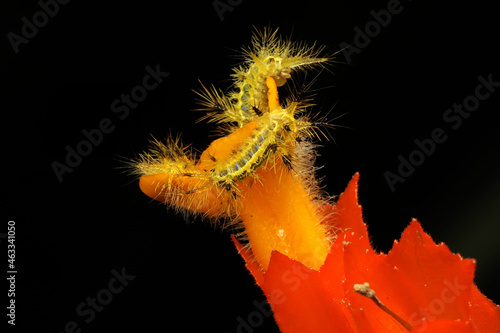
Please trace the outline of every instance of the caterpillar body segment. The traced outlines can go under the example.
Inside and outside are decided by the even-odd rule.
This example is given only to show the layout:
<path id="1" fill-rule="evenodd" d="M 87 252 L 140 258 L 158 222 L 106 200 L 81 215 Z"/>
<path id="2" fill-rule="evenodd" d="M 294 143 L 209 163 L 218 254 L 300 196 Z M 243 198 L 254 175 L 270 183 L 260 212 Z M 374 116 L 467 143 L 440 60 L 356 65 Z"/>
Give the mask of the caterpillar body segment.
<path id="1" fill-rule="evenodd" d="M 283 109 L 279 107 L 274 112 L 265 114 L 256 121 L 250 122 L 241 129 L 252 128 L 250 134 L 244 142 L 238 147 L 232 151 L 232 154 L 223 160 L 217 160 L 212 167 L 212 180 L 214 184 L 230 188 L 239 181 L 249 176 L 254 175 L 258 168 L 273 154 L 278 153 L 288 156 L 290 147 L 289 143 L 294 142 L 300 134 L 298 130 L 300 126 L 292 115 L 297 105 L 292 105 L 288 108 Z"/>
<path id="2" fill-rule="evenodd" d="M 182 144 L 178 135 L 176 138 L 168 137 L 166 144 L 156 139 L 151 140 L 151 146 L 148 152 L 139 154 L 139 155 L 134 164 L 135 173 L 142 175 L 161 174 L 159 173 L 171 174 L 175 175 L 195 172 L 196 168 L 194 163 L 195 157 L 189 149 L 189 147 Z"/>

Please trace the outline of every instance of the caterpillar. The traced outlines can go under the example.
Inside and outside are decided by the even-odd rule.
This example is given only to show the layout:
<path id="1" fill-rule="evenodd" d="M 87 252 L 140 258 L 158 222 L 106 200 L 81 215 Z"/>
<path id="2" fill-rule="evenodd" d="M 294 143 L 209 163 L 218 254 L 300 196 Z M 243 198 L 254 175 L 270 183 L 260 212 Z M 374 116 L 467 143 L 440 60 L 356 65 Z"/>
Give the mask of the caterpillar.
<path id="1" fill-rule="evenodd" d="M 284 85 L 294 69 L 303 68 L 328 61 L 330 58 L 318 58 L 321 49 L 316 50 L 301 43 L 294 43 L 277 38 L 277 29 L 273 32 L 265 29 L 254 35 L 252 42 L 253 48 L 244 50 L 246 60 L 245 65 L 234 69 L 235 90 L 227 96 L 213 87 L 209 90 L 202 85 L 203 90 L 196 93 L 202 98 L 199 102 L 208 113 L 201 119 L 206 119 L 210 122 L 226 123 L 229 134 L 213 142 L 199 157 L 181 143 L 179 137 L 168 139 L 165 144 L 154 139 L 152 149 L 148 152 L 141 154 L 133 163 L 134 172 L 142 176 L 154 176 L 161 175 L 161 180 L 156 180 L 155 188 L 140 187 L 145 193 L 178 209 L 201 213 L 216 219 L 223 217 L 235 221 L 238 214 L 238 204 L 241 193 L 240 184 L 258 180 L 257 171 L 279 160 L 290 170 L 302 171 L 309 158 L 307 152 L 312 151 L 307 139 L 315 135 L 318 123 L 313 122 L 309 115 L 304 115 L 305 106 L 293 97 L 287 100 L 284 106 L 280 105 L 277 87 Z"/>
<path id="2" fill-rule="evenodd" d="M 330 61 L 329 57 L 318 57 L 324 48 L 315 48 L 315 45 L 309 46 L 304 43 L 299 43 L 281 39 L 277 36 L 278 29 L 271 31 L 268 27 L 260 31 L 256 31 L 252 38 L 252 47 L 244 49 L 244 64 L 233 69 L 233 76 L 235 90 L 227 96 L 213 86 L 209 89 L 202 85 L 202 91 L 195 91 L 200 98 L 199 104 L 204 107 L 197 110 L 210 112 L 203 119 L 208 119 L 209 122 L 224 123 L 228 122 L 237 124 L 237 127 L 241 127 L 247 123 L 255 120 L 265 113 L 272 112 L 267 101 L 267 94 L 266 77 L 272 77 L 278 87 L 283 86 L 291 76 L 291 71 L 308 68 L 312 66 Z"/>

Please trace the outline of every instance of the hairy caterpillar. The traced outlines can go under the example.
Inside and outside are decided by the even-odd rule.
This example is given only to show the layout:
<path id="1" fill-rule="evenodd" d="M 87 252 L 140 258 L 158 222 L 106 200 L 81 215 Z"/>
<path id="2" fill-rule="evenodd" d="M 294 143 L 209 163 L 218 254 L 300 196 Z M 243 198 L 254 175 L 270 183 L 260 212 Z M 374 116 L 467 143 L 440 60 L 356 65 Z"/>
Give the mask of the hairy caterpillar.
<path id="1" fill-rule="evenodd" d="M 202 92 L 195 92 L 201 97 L 200 104 L 205 107 L 197 110 L 210 111 L 203 119 L 216 123 L 234 122 L 240 127 L 251 121 L 255 120 L 265 113 L 274 111 L 269 106 L 267 100 L 267 93 L 266 78 L 271 77 L 275 80 L 278 87 L 283 86 L 290 77 L 293 70 L 304 68 L 329 61 L 328 57 L 318 57 L 323 48 L 315 49 L 314 45 L 310 47 L 303 43 L 298 43 L 280 39 L 277 35 L 278 29 L 272 31 L 268 28 L 260 32 L 258 31 L 253 35 L 251 48 L 244 49 L 244 64 L 234 69 L 233 77 L 236 90 L 227 96 L 215 88 L 208 89 L 202 85 Z"/>
<path id="2" fill-rule="evenodd" d="M 210 169 L 210 179 L 214 185 L 218 185 L 230 190 L 236 182 L 254 174 L 255 172 L 270 155 L 277 154 L 281 155 L 284 163 L 290 168 L 292 168 L 291 156 L 294 145 L 292 144 L 300 137 L 310 134 L 312 124 L 303 118 L 295 119 L 296 112 L 298 111 L 299 107 L 297 102 L 293 102 L 283 108 L 278 105 L 272 112 L 266 113 L 261 116 L 256 120 L 245 125 L 251 132 L 250 136 L 229 156 L 226 159 L 205 161 L 203 154 L 200 160 L 205 164 L 212 162 L 213 166 L 202 169 L 206 172 Z M 271 85 L 275 82 L 270 78 L 268 84 Z M 211 150 L 210 147 L 206 150 L 206 154 L 210 154 Z M 268 104 L 273 105 L 272 101 Z M 277 89 L 274 86 L 272 90 Z M 277 101 L 273 102 L 277 105 Z"/>
<path id="3" fill-rule="evenodd" d="M 295 170 L 304 178 L 308 173 L 305 169 L 310 166 L 308 153 L 312 148 L 306 139 L 316 134 L 316 123 L 312 122 L 309 116 L 303 115 L 305 106 L 293 98 L 289 99 L 284 106 L 280 106 L 277 87 L 284 84 L 291 76 L 291 70 L 327 61 L 329 58 L 316 58 L 320 51 L 302 44 L 278 39 L 275 31 L 271 33 L 266 29 L 253 37 L 253 50 L 246 50 L 246 66 L 235 69 L 234 79 L 237 90 L 227 96 L 214 88 L 210 91 L 203 86 L 203 91 L 197 94 L 204 99 L 199 103 L 210 111 L 203 119 L 214 122 L 228 123 L 228 130 L 230 134 L 215 141 L 198 157 L 180 143 L 179 138 L 169 140 L 164 144 L 155 140 L 151 151 L 140 155 L 134 164 L 135 172 L 142 176 L 154 176 L 154 186 L 147 182 L 145 177 L 141 177 L 141 189 L 151 197 L 169 204 L 180 210 L 184 209 L 217 218 L 226 217 L 233 219 L 238 216 L 239 199 L 243 188 L 258 180 L 257 170 L 262 167 L 272 167 L 278 158 L 289 170 Z"/>

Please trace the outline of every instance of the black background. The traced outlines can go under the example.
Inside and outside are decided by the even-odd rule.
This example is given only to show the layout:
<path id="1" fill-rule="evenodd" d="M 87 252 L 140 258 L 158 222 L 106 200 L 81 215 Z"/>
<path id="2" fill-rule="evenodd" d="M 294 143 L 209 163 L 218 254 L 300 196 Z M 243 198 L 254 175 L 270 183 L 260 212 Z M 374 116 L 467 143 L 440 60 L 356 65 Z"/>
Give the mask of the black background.
<path id="1" fill-rule="evenodd" d="M 249 44 L 252 26 L 280 27 L 281 33 L 296 40 L 316 41 L 333 54 L 342 42 L 352 44 L 356 28 L 374 20 L 369 11 L 386 9 L 388 1 L 275 2 L 246 0 L 225 13 L 222 22 L 210 1 L 200 2 L 105 3 L 73 1 L 60 7 L 59 11 L 16 55 L 6 36 L 8 32 L 21 33 L 23 15 L 30 19 L 40 8 L 36 2 L 2 3 L 1 83 L 4 173 L 3 233 L 9 220 L 17 221 L 17 328 L 21 332 L 62 332 L 68 321 L 75 321 L 83 332 L 130 331 L 237 332 L 238 316 L 245 318 L 257 308 L 251 302 L 264 300 L 229 238 L 229 234 L 199 220 L 186 221 L 183 217 L 150 200 L 139 191 L 136 180 L 124 173 L 122 159 L 132 157 L 145 149 L 152 134 L 159 139 L 182 131 L 183 140 L 202 151 L 211 141 L 209 124 L 194 122 L 200 115 L 192 111 L 198 80 L 225 88 L 241 47 Z M 414 216 L 437 243 L 445 242 L 452 251 L 477 260 L 476 285 L 490 298 L 499 304 L 500 294 L 495 286 L 498 276 L 500 193 L 498 115 L 498 90 L 454 131 L 443 120 L 444 111 L 474 92 L 479 74 L 500 82 L 497 21 L 494 4 L 417 1 L 402 1 L 403 10 L 347 65 L 341 53 L 338 62 L 320 75 L 317 85 L 316 109 L 325 113 L 333 107 L 331 117 L 340 127 L 332 132 L 335 142 L 322 142 L 317 163 L 326 166 L 319 172 L 329 193 L 340 195 L 355 172 L 361 172 L 359 196 L 375 249 L 387 252 Z M 60 183 L 50 165 L 54 161 L 64 162 L 66 145 L 73 147 L 83 138 L 81 130 L 96 128 L 102 118 L 110 118 L 116 128 Z M 449 137 L 392 193 L 384 177 L 385 171 L 397 172 L 399 154 L 407 157 L 415 148 L 414 139 L 426 139 L 437 126 L 444 129 Z M 143 81 L 146 66 L 157 66 L 171 75 L 122 121 L 110 108 L 111 102 Z M 108 285 L 114 269 L 136 277 L 88 324 L 74 309 Z M 271 317 L 254 332 L 279 332 Z"/>

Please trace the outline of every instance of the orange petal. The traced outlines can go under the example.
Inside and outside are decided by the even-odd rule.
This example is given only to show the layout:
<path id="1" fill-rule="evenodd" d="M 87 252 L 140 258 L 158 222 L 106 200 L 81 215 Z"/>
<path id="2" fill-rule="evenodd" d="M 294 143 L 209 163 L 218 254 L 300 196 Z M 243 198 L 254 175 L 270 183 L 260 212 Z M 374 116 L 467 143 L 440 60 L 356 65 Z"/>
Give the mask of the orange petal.
<path id="1" fill-rule="evenodd" d="M 278 159 L 260 168 L 257 172 L 258 180 L 239 187 L 242 194 L 240 213 L 254 256 L 264 270 L 267 270 L 272 251 L 277 251 L 299 261 L 312 268 L 318 270 L 324 262 L 330 246 L 325 230 L 320 224 L 321 219 L 304 185 L 296 174 L 292 172 Z"/>
<path id="2" fill-rule="evenodd" d="M 415 327 L 412 331 L 424 333 L 441 333 L 445 332 L 460 333 L 467 333 L 490 332 L 495 332 L 490 330 L 482 331 L 476 331 L 473 326 L 470 322 L 466 322 L 459 320 L 440 319 L 427 323 L 423 323 L 420 325 Z"/>
<path id="3" fill-rule="evenodd" d="M 139 181 L 139 186 L 143 193 L 156 200 L 168 204 L 178 209 L 184 209 L 214 217 L 226 214 L 228 210 L 227 199 L 223 190 L 212 186 L 208 181 L 191 177 L 167 174 L 143 175 Z"/>
<path id="4" fill-rule="evenodd" d="M 197 166 L 202 172 L 209 172 L 215 164 L 214 158 L 217 160 L 225 160 L 235 153 L 233 152 L 244 143 L 251 135 L 257 125 L 257 121 L 252 121 L 225 137 L 220 138 L 212 142 L 208 148 L 201 155 L 199 163 Z"/>

